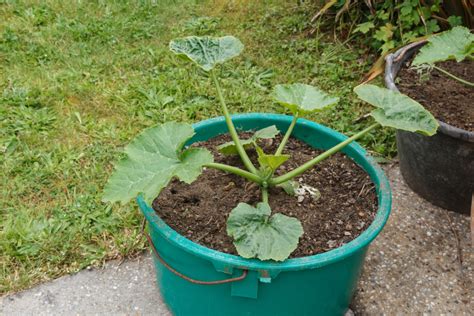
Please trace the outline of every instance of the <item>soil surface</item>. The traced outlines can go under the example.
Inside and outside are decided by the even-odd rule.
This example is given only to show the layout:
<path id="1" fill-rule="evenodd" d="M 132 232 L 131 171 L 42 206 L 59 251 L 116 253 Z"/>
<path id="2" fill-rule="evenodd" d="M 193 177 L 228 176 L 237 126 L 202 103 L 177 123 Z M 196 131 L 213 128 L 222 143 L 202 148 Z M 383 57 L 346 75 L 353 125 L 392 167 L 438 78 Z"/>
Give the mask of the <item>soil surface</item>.
<path id="1" fill-rule="evenodd" d="M 378 207 L 374 185 L 367 174 L 348 157 L 339 153 L 320 163 L 296 179 L 300 184 L 317 188 L 322 196 L 318 199 L 313 198 L 309 193 L 301 196 L 290 196 L 279 187 L 270 189 L 269 202 L 274 213 L 280 213 L 298 218 L 302 223 L 305 233 L 300 239 L 298 248 L 292 253 L 291 258 L 311 255 L 337 248 L 359 236 L 372 222 Z M 253 205 L 261 201 L 261 194 L 258 186 L 238 176 L 213 169 L 206 169 L 195 182 L 189 185 L 177 180 L 173 181 L 153 202 L 153 207 L 161 218 L 172 228 L 182 235 L 204 246 L 231 254 L 237 254 L 231 239 L 226 232 L 226 223 L 229 213 L 240 201 Z M 300 141 L 290 138 L 285 150 L 293 156 L 277 171 L 278 175 L 291 170 L 321 153 Z M 216 162 L 242 167 L 239 156 L 224 156 L 215 149 L 218 145 L 230 140 L 227 134 L 195 145 L 207 148 L 213 152 Z M 274 140 L 264 140 L 260 144 L 267 153 L 275 151 L 282 137 L 278 137 Z M 249 155 L 256 165 L 256 156 L 255 152 L 250 151 Z M 240 138 L 247 138 L 250 134 L 242 134 Z"/>
<path id="2" fill-rule="evenodd" d="M 426 108 L 439 120 L 456 127 L 472 132 L 474 132 L 474 88 L 465 85 L 434 69 L 429 74 L 420 76 L 416 70 L 408 68 L 402 68 L 398 76 L 401 80 L 397 85 L 400 91 L 421 103 Z M 466 61 L 459 63 L 452 61 L 437 63 L 437 66 L 448 71 L 458 77 L 474 83 L 474 61 Z M 428 76 L 428 80 L 423 79 Z"/>

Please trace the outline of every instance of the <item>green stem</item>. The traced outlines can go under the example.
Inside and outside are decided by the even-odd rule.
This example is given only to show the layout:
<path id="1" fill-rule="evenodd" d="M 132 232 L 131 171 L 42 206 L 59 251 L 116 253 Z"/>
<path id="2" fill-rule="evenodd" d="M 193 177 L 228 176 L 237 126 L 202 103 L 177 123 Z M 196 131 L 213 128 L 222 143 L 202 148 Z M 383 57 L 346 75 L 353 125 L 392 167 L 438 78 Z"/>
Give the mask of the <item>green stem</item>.
<path id="1" fill-rule="evenodd" d="M 456 76 L 441 68 L 434 65 L 433 68 L 452 78 L 453 79 L 458 81 L 462 83 L 471 87 L 474 87 L 474 83 L 472 83 Z"/>
<path id="2" fill-rule="evenodd" d="M 219 163 L 210 163 L 203 166 L 207 167 L 212 168 L 220 170 L 238 175 L 256 183 L 261 184 L 263 180 L 257 175 L 254 174 L 242 169 L 235 167 Z"/>
<path id="3" fill-rule="evenodd" d="M 268 203 L 268 188 L 266 187 L 261 187 L 262 197 L 262 202 L 267 203 Z"/>
<path id="4" fill-rule="evenodd" d="M 276 151 L 275 155 L 281 155 L 282 152 L 293 130 L 295 125 L 298 118 L 298 112 L 296 112 L 293 117 L 293 119 L 280 144 Z"/>
<path id="5" fill-rule="evenodd" d="M 333 147 L 316 157 L 302 165 L 291 171 L 283 175 L 269 180 L 269 185 L 274 186 L 290 180 L 295 177 L 301 174 L 318 163 L 336 153 L 349 144 L 353 141 L 359 138 L 367 133 L 371 130 L 380 125 L 379 123 L 375 123 L 365 129 L 342 142 Z"/>
<path id="6" fill-rule="evenodd" d="M 254 174 L 257 174 L 257 171 L 250 159 L 241 143 L 234 125 L 231 118 L 223 96 L 221 88 L 217 78 L 214 71 L 211 71 L 211 75 L 216 87 L 223 112 L 231 137 L 236 146 L 238 152 L 244 164 L 248 170 Z"/>

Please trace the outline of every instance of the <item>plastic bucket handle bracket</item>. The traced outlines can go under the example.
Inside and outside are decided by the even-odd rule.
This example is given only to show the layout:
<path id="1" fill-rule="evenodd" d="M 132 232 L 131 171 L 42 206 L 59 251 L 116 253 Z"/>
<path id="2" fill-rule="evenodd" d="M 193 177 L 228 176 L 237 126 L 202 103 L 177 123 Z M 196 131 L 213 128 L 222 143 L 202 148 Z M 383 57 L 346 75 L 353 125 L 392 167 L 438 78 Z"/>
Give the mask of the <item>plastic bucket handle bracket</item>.
<path id="1" fill-rule="evenodd" d="M 231 296 L 238 296 L 250 298 L 257 298 L 258 288 L 258 283 L 271 283 L 272 279 L 275 279 L 281 271 L 277 269 L 269 270 L 260 269 L 256 271 L 248 270 L 248 275 L 245 279 L 239 282 L 232 283 L 231 288 Z M 224 263 L 220 261 L 212 261 L 213 264 L 216 271 L 235 275 L 234 270 L 239 270 L 243 269 L 247 270 L 245 267 L 238 267 Z"/>

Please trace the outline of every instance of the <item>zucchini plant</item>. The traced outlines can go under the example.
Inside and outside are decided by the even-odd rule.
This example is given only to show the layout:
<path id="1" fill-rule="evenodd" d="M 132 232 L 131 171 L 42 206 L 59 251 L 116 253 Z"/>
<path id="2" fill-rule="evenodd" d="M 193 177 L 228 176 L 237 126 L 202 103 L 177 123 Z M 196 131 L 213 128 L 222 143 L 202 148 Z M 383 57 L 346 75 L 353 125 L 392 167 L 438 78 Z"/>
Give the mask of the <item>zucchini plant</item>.
<path id="1" fill-rule="evenodd" d="M 474 33 L 473 35 L 467 27 L 457 26 L 450 30 L 437 35 L 433 36 L 428 39 L 429 43 L 422 47 L 416 56 L 412 63 L 413 67 L 421 71 L 426 70 L 429 72 L 434 69 L 462 83 L 471 87 L 474 87 L 474 83 L 458 77 L 444 69 L 436 65 L 435 63 L 448 60 L 456 60 L 456 62 L 460 62 L 466 59 L 473 60 L 474 58 Z"/>
<path id="2" fill-rule="evenodd" d="M 304 231 L 298 219 L 281 214 L 273 214 L 269 204 L 269 187 L 281 186 L 289 193 L 293 179 L 377 127 L 387 126 L 432 136 L 437 131 L 438 124 L 434 117 L 417 102 L 402 94 L 372 85 L 363 85 L 355 88 L 355 92 L 360 98 L 376 107 L 370 114 L 377 122 L 296 168 L 282 175 L 275 176 L 275 171 L 292 156 L 290 152 L 285 152 L 285 146 L 299 118 L 311 112 L 319 111 L 338 102 L 338 98 L 330 96 L 316 87 L 300 83 L 276 85 L 273 91 L 273 99 L 293 114 L 293 119 L 276 151 L 272 153 L 265 152 L 258 144 L 258 139 L 273 137 L 280 132 L 273 125 L 258 131 L 248 139 L 240 139 L 227 107 L 216 68 L 221 64 L 239 55 L 243 49 L 243 45 L 236 37 L 228 36 L 218 38 L 193 36 L 174 40 L 170 44 L 170 50 L 177 55 L 192 62 L 208 73 L 215 86 L 216 92 L 232 141 L 218 147 L 222 153 L 239 155 L 246 169 L 214 162 L 212 154 L 207 149 L 184 146 L 194 134 L 192 125 L 178 122 L 166 122 L 147 129 L 137 136 L 125 149 L 126 157 L 119 161 L 104 190 L 104 201 L 125 203 L 140 194 L 150 203 L 174 177 L 189 184 L 197 179 L 204 167 L 217 169 L 240 176 L 258 184 L 262 194 L 261 202 L 256 205 L 240 203 L 231 211 L 227 221 L 227 233 L 232 237 L 237 251 L 242 257 L 281 261 L 286 259 L 296 247 Z M 258 165 L 254 164 L 250 159 L 247 152 L 252 147 L 258 155 Z"/>

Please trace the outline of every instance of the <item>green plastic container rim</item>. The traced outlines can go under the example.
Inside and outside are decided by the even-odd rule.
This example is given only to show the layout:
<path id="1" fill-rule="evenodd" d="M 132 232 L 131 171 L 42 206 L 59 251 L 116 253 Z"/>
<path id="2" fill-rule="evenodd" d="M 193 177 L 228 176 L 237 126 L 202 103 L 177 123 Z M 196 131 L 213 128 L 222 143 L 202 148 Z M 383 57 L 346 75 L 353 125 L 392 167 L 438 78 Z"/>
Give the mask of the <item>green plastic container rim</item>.
<path id="1" fill-rule="evenodd" d="M 171 228 L 159 217 L 151 206 L 146 203 L 142 196 L 137 196 L 137 201 L 141 209 L 152 228 L 174 245 L 198 257 L 242 269 L 252 270 L 283 271 L 290 271 L 321 267 L 342 260 L 369 245 L 372 240 L 378 235 L 387 221 L 391 210 L 391 193 L 389 181 L 380 167 L 358 143 L 354 142 L 347 146 L 356 152 L 368 162 L 365 170 L 375 184 L 378 198 L 378 211 L 371 225 L 359 236 L 345 245 L 326 252 L 310 256 L 288 259 L 282 262 L 270 261 L 263 261 L 256 259 L 246 259 L 242 257 L 221 252 L 200 245 L 184 237 Z M 289 125 L 293 117 L 287 115 L 273 114 L 250 113 L 246 114 L 233 115 L 232 119 L 235 124 L 251 119 L 267 118 L 271 121 Z M 320 124 L 304 119 L 299 119 L 297 125 L 303 124 L 319 130 L 325 134 L 329 134 L 340 141 L 346 140 L 346 136 Z M 214 125 L 221 125 L 225 120 L 223 116 L 199 122 L 193 125 L 196 132 L 205 128 L 210 128 Z"/>

